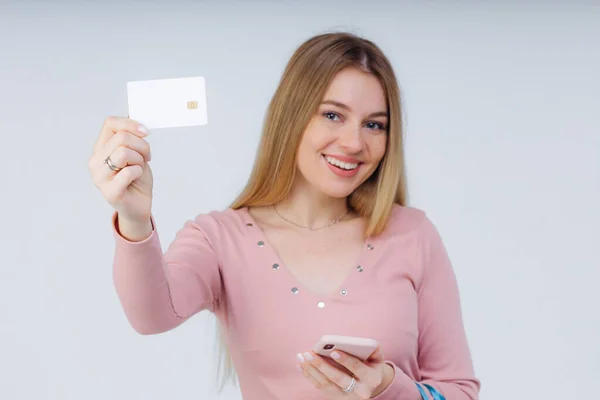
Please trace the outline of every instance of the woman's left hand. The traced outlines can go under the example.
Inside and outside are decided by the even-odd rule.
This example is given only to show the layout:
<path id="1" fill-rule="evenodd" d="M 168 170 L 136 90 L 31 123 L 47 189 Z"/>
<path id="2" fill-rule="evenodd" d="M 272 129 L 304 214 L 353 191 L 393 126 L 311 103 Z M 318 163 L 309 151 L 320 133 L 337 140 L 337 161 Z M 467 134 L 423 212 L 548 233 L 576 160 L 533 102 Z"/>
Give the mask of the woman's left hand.
<path id="1" fill-rule="evenodd" d="M 369 399 L 378 395 L 390 385 L 394 377 L 394 369 L 386 363 L 379 348 L 370 357 L 366 362 L 336 349 L 331 355 L 334 360 L 353 375 L 343 371 L 312 351 L 305 353 L 298 354 L 299 366 L 306 378 L 318 389 L 322 391 L 331 399 L 353 399 L 358 400 Z M 336 360 L 336 353 L 340 356 Z M 353 376 L 355 381 L 353 387 Z"/>

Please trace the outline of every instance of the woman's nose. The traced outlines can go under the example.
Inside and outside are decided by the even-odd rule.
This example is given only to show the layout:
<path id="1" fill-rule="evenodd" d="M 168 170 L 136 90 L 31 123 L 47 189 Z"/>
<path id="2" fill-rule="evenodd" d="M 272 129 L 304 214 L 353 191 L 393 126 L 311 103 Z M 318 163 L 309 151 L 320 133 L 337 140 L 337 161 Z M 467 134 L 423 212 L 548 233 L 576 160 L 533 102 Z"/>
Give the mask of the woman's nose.
<path id="1" fill-rule="evenodd" d="M 340 146 L 344 149 L 350 153 L 357 153 L 361 151 L 364 147 L 364 141 L 361 134 L 361 128 L 353 126 L 347 126 L 342 132 L 338 140 Z"/>

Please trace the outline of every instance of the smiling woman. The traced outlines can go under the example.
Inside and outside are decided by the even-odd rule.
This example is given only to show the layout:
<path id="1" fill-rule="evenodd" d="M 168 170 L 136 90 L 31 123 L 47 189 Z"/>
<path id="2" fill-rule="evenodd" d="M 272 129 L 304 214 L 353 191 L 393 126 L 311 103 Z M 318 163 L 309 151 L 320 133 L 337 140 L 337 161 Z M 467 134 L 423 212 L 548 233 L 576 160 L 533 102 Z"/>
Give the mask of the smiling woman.
<path id="1" fill-rule="evenodd" d="M 228 378 L 236 371 L 244 399 L 360 399 L 419 400 L 428 389 L 438 399 L 477 400 L 480 384 L 475 376 L 462 321 L 458 288 L 452 266 L 437 230 L 422 210 L 407 206 L 399 89 L 391 64 L 374 42 L 346 33 L 329 33 L 310 38 L 296 50 L 285 70 L 268 110 L 257 156 L 249 181 L 239 196 L 228 209 L 200 214 L 185 224 L 164 254 L 151 211 L 152 177 L 147 161 L 150 153 L 143 127 L 127 118 L 108 118 L 89 164 L 94 180 L 114 208 L 113 223 L 115 241 L 114 282 L 129 323 L 141 334 L 155 334 L 173 329 L 200 311 L 209 310 L 218 317 Z M 375 339 L 380 347 L 365 360 L 337 350 L 328 361 L 310 349 L 324 335 L 350 336 Z"/>
<path id="2" fill-rule="evenodd" d="M 373 175 L 385 153 L 387 138 L 387 101 L 381 82 L 374 76 L 355 67 L 347 67 L 336 74 L 327 90 L 315 116 L 309 124 L 304 133 L 298 149 L 298 168 L 304 179 L 297 184 L 304 190 L 315 189 L 331 197 L 339 198 L 348 196 L 367 179 Z M 325 168 L 333 173 L 326 173 Z"/>

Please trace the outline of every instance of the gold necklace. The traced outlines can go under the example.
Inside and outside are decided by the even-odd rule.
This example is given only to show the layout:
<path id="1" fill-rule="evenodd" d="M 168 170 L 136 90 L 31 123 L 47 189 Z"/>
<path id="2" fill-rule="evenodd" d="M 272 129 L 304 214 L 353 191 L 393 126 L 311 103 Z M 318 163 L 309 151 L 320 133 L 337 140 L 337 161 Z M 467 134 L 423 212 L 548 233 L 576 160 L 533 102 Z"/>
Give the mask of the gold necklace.
<path id="1" fill-rule="evenodd" d="M 286 218 L 279 213 L 275 206 L 275 204 L 272 205 L 272 206 L 277 215 L 282 219 L 287 222 L 301 228 L 306 229 L 313 231 L 323 229 L 338 223 L 340 221 L 348 214 L 349 210 L 345 210 L 347 211 L 342 215 L 336 218 L 332 222 L 327 225 L 321 227 L 315 228 L 311 228 L 307 226 L 300 225 Z"/>

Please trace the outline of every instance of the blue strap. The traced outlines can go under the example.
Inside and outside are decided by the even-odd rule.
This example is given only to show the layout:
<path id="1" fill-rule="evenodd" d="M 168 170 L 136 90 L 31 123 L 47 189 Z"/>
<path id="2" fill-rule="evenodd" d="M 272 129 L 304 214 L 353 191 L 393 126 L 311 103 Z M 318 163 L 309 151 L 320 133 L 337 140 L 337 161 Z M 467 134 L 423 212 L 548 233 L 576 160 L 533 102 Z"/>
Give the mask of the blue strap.
<path id="1" fill-rule="evenodd" d="M 434 400 L 446 400 L 444 396 L 431 386 L 427 384 L 423 384 L 429 391 L 431 395 Z M 416 385 L 421 395 L 422 399 L 423 400 L 428 400 L 428 397 L 425 391 L 419 383 L 415 382 Z"/>
<path id="2" fill-rule="evenodd" d="M 431 386 L 427 384 L 424 384 L 424 385 L 429 391 L 434 400 L 446 400 L 445 397 L 434 388 Z"/>
<path id="3" fill-rule="evenodd" d="M 428 397 L 425 391 L 421 386 L 419 383 L 415 382 L 416 385 L 421 395 L 422 399 L 423 400 L 428 400 Z"/>

